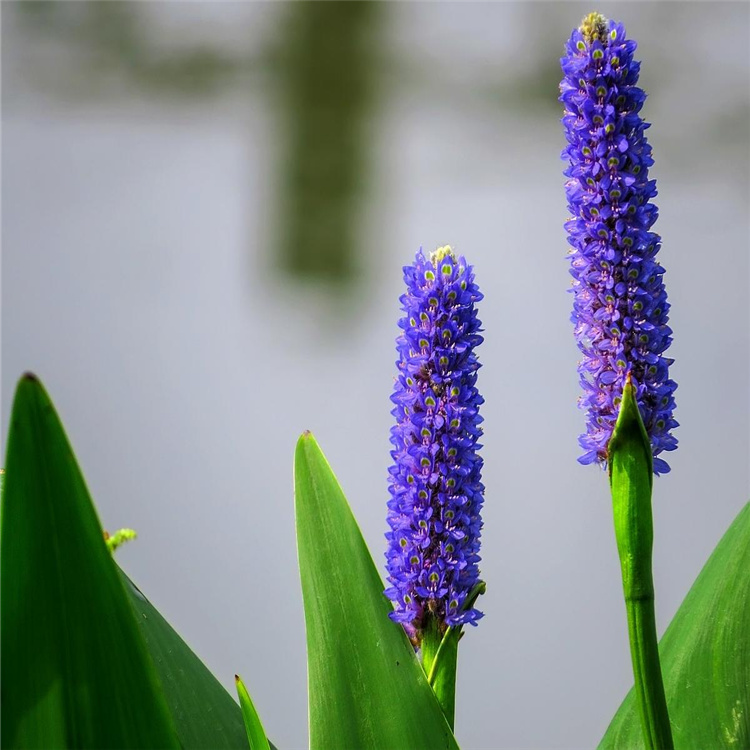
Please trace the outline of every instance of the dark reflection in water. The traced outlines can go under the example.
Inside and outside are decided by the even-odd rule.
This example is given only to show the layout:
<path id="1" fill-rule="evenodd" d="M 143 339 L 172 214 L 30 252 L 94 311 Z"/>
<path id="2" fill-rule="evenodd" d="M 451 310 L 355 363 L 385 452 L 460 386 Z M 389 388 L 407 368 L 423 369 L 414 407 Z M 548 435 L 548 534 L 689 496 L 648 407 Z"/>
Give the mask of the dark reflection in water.
<path id="1" fill-rule="evenodd" d="M 46 33 L 58 41 L 64 41 L 84 55 L 84 64 L 89 72 L 100 75 L 114 72 L 125 76 L 141 93 L 190 97 L 215 94 L 234 83 L 244 61 L 228 55 L 211 43 L 196 44 L 163 52 L 159 40 L 150 35 L 147 20 L 138 4 L 128 0 L 69 2 L 62 3 L 57 0 L 42 0 L 15 4 L 22 18 L 30 29 Z M 76 73 L 73 63 L 71 72 Z"/>
<path id="2" fill-rule="evenodd" d="M 267 113 L 272 99 L 277 128 L 261 137 L 279 159 L 268 176 L 275 190 L 274 225 L 267 247 L 271 266 L 289 277 L 360 295 L 362 287 L 354 283 L 366 260 L 363 256 L 366 207 L 378 204 L 379 196 L 371 194 L 375 117 L 406 95 L 420 117 L 438 107 L 443 116 L 508 131 L 507 140 L 520 136 L 524 117 L 549 139 L 550 156 L 560 148 L 558 85 L 562 41 L 585 8 L 563 3 L 505 3 L 500 14 L 494 4 L 442 4 L 440 10 L 426 4 L 358 2 L 186 3 L 36 0 L 3 4 L 12 9 L 13 31 L 2 31 L 16 49 L 7 57 L 17 61 L 25 85 L 68 105 L 97 99 L 103 108 L 111 107 L 112 98 L 147 97 L 169 106 L 174 101 L 204 113 L 222 97 L 233 97 L 240 107 L 221 110 L 239 118 L 248 107 Z M 651 58 L 646 67 L 650 113 L 671 123 L 671 136 L 660 141 L 660 159 L 682 170 L 687 180 L 699 172 L 695 159 L 716 175 L 717 165 L 747 194 L 747 175 L 735 169 L 737 146 L 746 151 L 748 112 L 746 72 L 734 76 L 734 96 L 716 99 L 705 117 L 686 123 L 670 93 L 683 78 L 678 41 L 687 38 L 682 31 L 664 47 L 659 30 L 678 22 L 687 30 L 701 22 L 701 14 L 682 3 L 679 14 L 659 3 L 641 5 L 627 14 L 644 34 L 642 51 Z M 693 84 L 720 93 L 727 88 L 713 83 L 738 70 L 736 58 L 728 57 L 724 71 L 715 59 L 706 70 L 719 71 Z M 422 55 L 432 35 L 446 39 L 439 19 L 459 24 L 445 55 Z M 684 158 L 693 128 L 702 127 L 701 138 L 715 148 L 691 149 L 691 159 Z M 409 42 L 418 53 L 406 54 L 398 39 L 406 22 Z M 499 22 L 515 25 L 514 40 L 504 39 Z M 210 5 L 213 22 L 202 25 L 201 15 Z M 499 169 L 493 180 L 514 179 Z M 508 115 L 519 118 L 517 125 L 509 124 Z M 396 21 L 386 27 L 386 14 Z"/>
<path id="3" fill-rule="evenodd" d="M 289 5 L 279 88 L 286 125 L 279 231 L 282 268 L 295 274 L 340 282 L 350 280 L 357 270 L 356 253 L 360 216 L 368 174 L 368 152 L 364 130 L 373 107 L 375 64 L 373 54 L 379 18 L 386 6 L 370 2 L 303 3 Z"/>
<path id="4" fill-rule="evenodd" d="M 96 91 L 99 76 L 114 73 L 141 94 L 203 98 L 246 84 L 245 73 L 268 74 L 281 119 L 279 163 L 278 225 L 274 234 L 275 267 L 292 276 L 344 286 L 355 278 L 363 188 L 367 184 L 368 150 L 364 129 L 372 108 L 376 63 L 373 52 L 378 21 L 386 7 L 372 2 L 305 2 L 284 4 L 278 12 L 282 21 L 280 37 L 247 44 L 261 50 L 255 57 L 249 50 L 224 51 L 211 42 L 170 47 L 167 51 L 148 23 L 148 14 L 137 3 L 116 1 L 108 2 L 36 2 L 17 5 L 26 28 L 63 42 L 71 49 L 70 72 Z M 263 49 L 274 49 L 272 54 L 263 54 Z"/>

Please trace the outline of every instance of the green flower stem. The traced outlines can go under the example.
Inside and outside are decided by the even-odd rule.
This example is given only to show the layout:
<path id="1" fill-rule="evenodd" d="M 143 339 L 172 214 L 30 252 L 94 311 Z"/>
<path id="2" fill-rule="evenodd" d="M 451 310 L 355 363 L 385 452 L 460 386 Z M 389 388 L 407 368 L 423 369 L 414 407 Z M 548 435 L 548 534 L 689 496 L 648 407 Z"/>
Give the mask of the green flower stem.
<path id="1" fill-rule="evenodd" d="M 444 715 L 452 730 L 454 729 L 456 676 L 458 644 L 463 635 L 462 626 L 447 628 L 443 634 L 440 633 L 438 623 L 434 618 L 430 618 L 424 632 L 421 647 L 422 666 L 443 710 Z M 473 607 L 478 597 L 486 592 L 486 584 L 480 580 L 472 589 L 462 607 L 462 611 Z"/>
<path id="2" fill-rule="evenodd" d="M 455 694 L 458 642 L 458 633 L 450 627 L 443 635 L 439 631 L 437 620 L 431 617 L 424 632 L 421 646 L 422 666 L 437 697 L 447 721 L 452 729 L 454 728 L 455 706 Z"/>
<path id="3" fill-rule="evenodd" d="M 624 389 L 620 412 L 609 446 L 610 485 L 612 497 L 615 532 L 621 568 L 635 686 L 646 750 L 670 750 L 674 748 L 661 671 L 655 622 L 654 593 L 652 570 L 653 526 L 651 500 L 653 476 L 651 446 L 639 412 L 633 386 L 629 380 Z"/>

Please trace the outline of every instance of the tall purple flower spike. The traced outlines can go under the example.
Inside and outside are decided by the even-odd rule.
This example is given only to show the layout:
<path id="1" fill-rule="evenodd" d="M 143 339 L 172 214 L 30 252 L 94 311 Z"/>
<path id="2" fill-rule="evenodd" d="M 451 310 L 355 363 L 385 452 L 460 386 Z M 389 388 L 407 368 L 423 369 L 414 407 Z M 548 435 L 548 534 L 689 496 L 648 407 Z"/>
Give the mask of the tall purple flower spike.
<path id="1" fill-rule="evenodd" d="M 560 86 L 560 99 L 566 108 L 562 121 L 568 143 L 561 156 L 569 162 L 565 187 L 571 218 L 566 222 L 574 299 L 572 318 L 578 345 L 584 356 L 578 366 L 583 393 L 578 405 L 587 411 L 587 431 L 578 439 L 585 452 L 578 460 L 585 464 L 597 462 L 606 467 L 608 446 L 618 414 L 626 377 L 630 374 L 636 390 L 638 406 L 652 446 L 654 473 L 668 473 L 669 465 L 657 456 L 678 446 L 670 431 L 679 424 L 673 419 L 675 382 L 668 377 L 672 359 L 662 356 L 672 341 L 672 329 L 667 325 L 669 308 L 663 281 L 664 270 L 656 259 L 662 238 L 650 230 L 657 217 L 657 207 L 650 201 L 657 194 L 655 181 L 647 178 L 653 159 L 644 131 L 650 126 L 639 115 L 647 94 L 636 86 L 641 64 L 633 59 L 636 43 L 625 38 L 625 27 L 593 12 L 571 36 L 561 63 L 564 76 Z"/>
<path id="2" fill-rule="evenodd" d="M 418 648 L 429 617 L 435 618 L 441 633 L 449 626 L 475 624 L 482 614 L 472 606 L 464 606 L 468 594 L 479 580 L 481 511 L 484 488 L 481 482 L 482 459 L 478 455 L 481 419 L 478 410 L 483 401 L 475 386 L 479 363 L 474 349 L 482 341 L 475 303 L 482 299 L 471 266 L 445 246 L 426 258 L 420 249 L 413 264 L 403 268 L 407 291 L 400 299 L 405 314 L 398 323 L 403 333 L 397 338 L 398 376 L 392 398 L 396 423 L 391 432 L 393 465 L 390 469 L 387 564 L 390 587 L 384 593 L 394 602 L 393 620 L 402 624 L 413 643 Z"/>

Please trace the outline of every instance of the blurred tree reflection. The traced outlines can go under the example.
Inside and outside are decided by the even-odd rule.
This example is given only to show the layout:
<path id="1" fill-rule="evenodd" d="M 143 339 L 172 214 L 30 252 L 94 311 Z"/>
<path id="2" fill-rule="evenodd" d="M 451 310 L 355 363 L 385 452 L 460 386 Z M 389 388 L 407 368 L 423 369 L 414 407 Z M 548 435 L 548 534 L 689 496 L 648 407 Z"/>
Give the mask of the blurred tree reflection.
<path id="1" fill-rule="evenodd" d="M 492 4 L 445 4 L 438 12 L 434 6 L 407 3 L 347 2 L 185 3 L 120 0 L 37 0 L 4 3 L 4 38 L 26 86 L 69 104 L 99 97 L 106 108 L 114 96 L 150 96 L 165 104 L 189 102 L 202 111 L 221 96 L 234 96 L 239 109 L 227 108 L 225 117 L 241 116 L 245 107 L 274 112 L 276 129 L 266 136 L 279 160 L 269 175 L 275 193 L 274 226 L 266 244 L 272 266 L 286 274 L 345 287 L 368 263 L 362 256 L 365 210 L 379 202 L 367 192 L 372 182 L 376 116 L 400 97 L 408 97 L 414 112 L 435 106 L 443 116 L 486 120 L 499 130 L 526 126 L 509 122 L 508 116 L 525 119 L 559 138 L 559 54 L 575 14 L 568 3 L 508 2 L 498 14 Z M 736 148 L 747 145 L 748 97 L 733 96 L 713 108 L 702 124 L 706 140 L 720 145 L 724 168 L 733 173 Z M 658 101 L 668 101 L 670 83 L 678 81 L 680 60 L 657 40 L 643 41 L 653 59 L 648 71 L 652 113 Z M 671 22 L 696 25 L 703 17 L 681 5 L 679 14 L 658 3 L 641 5 L 636 14 L 643 29 L 658 29 Z M 690 161 L 682 158 L 690 131 L 681 128 L 660 145 L 662 150 L 673 148 L 673 163 L 690 173 Z M 517 32 L 510 41 L 489 21 L 506 20 Z M 693 156 L 709 159 L 715 172 L 717 154 L 704 149 Z M 432 38 L 450 42 L 444 50 L 428 49 Z M 734 77 L 736 91 L 745 91 L 747 76 Z M 474 36 L 481 42 L 476 50 L 465 42 Z M 448 28 L 462 20 L 452 41 Z M 410 35 L 405 45 L 404 23 Z"/>
<path id="2" fill-rule="evenodd" d="M 285 209 L 281 211 L 281 257 L 283 265 L 288 271 L 335 281 L 345 281 L 357 271 L 356 252 L 360 211 L 368 175 L 368 152 L 365 132 L 368 115 L 372 112 L 375 74 L 374 46 L 378 17 L 385 6 L 372 2 L 302 2 L 289 5 L 288 26 L 282 58 L 280 91 L 287 124 L 284 177 L 279 198 Z"/>
<path id="3" fill-rule="evenodd" d="M 148 14 L 136 3 L 124 1 L 60 3 L 47 0 L 16 5 L 28 27 L 82 53 L 87 77 L 116 72 L 140 92 L 195 97 L 212 95 L 237 84 L 245 71 L 270 72 L 281 121 L 281 175 L 275 238 L 276 266 L 295 276 L 329 281 L 342 285 L 353 279 L 357 266 L 356 251 L 364 189 L 369 177 L 365 129 L 368 115 L 372 110 L 375 73 L 374 45 L 378 19 L 385 7 L 372 2 L 305 2 L 280 4 L 283 20 L 281 37 L 271 46 L 272 53 L 254 57 L 241 51 L 225 52 L 210 43 L 172 47 L 165 51 L 157 32 L 148 24 Z"/>
<path id="4" fill-rule="evenodd" d="M 33 0 L 35 1 L 14 3 L 27 26 L 73 46 L 84 55 L 86 67 L 97 76 L 111 72 L 123 74 L 141 91 L 163 94 L 168 93 L 189 97 L 216 93 L 231 83 L 244 62 L 224 53 L 211 44 L 194 45 L 165 51 L 160 48 L 159 40 L 154 39 L 140 6 L 130 0 L 95 0 L 60 2 L 56 0 Z"/>

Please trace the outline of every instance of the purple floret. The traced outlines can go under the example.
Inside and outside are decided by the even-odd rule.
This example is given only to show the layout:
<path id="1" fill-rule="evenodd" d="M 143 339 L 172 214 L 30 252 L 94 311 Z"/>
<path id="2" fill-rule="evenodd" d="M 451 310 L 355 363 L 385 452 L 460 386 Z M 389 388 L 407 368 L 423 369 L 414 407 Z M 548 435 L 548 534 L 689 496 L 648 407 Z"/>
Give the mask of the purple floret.
<path id="1" fill-rule="evenodd" d="M 400 299 L 404 315 L 399 322 L 402 333 L 397 340 L 398 376 L 392 398 L 396 425 L 391 429 L 392 455 L 388 506 L 387 561 L 389 587 L 385 593 L 396 606 L 390 617 L 403 625 L 415 646 L 419 646 L 428 617 L 434 617 L 442 631 L 449 626 L 475 624 L 483 614 L 473 607 L 463 608 L 467 596 L 479 579 L 481 511 L 484 488 L 481 481 L 482 460 L 478 454 L 481 433 L 479 407 L 483 400 L 475 386 L 479 363 L 474 349 L 482 341 L 475 303 L 483 298 L 474 280 L 473 268 L 462 257 L 456 258 L 449 248 L 441 248 L 428 259 L 419 251 L 413 265 L 403 268 L 407 291 Z"/>
<path id="2" fill-rule="evenodd" d="M 587 431 L 578 439 L 585 452 L 578 460 L 585 464 L 597 462 L 606 467 L 609 443 L 615 424 L 626 378 L 630 374 L 637 393 L 637 401 L 652 447 L 654 473 L 668 473 L 669 465 L 657 456 L 678 446 L 671 430 L 679 425 L 673 417 L 675 382 L 668 377 L 673 359 L 663 356 L 673 338 L 668 322 L 669 305 L 663 281 L 664 270 L 656 258 L 662 238 L 650 230 L 659 214 L 651 199 L 657 194 L 655 181 L 647 176 L 654 159 L 644 132 L 649 126 L 639 114 L 647 95 L 637 86 L 640 64 L 632 58 L 637 43 L 626 38 L 624 26 L 592 13 L 578 30 L 573 31 L 561 62 L 564 77 L 560 86 L 560 99 L 566 108 L 562 121 L 568 143 L 561 156 L 568 162 L 566 192 L 571 217 L 566 224 L 570 249 L 575 335 L 583 357 L 578 366 L 583 393 L 578 405 L 587 411 Z"/>

